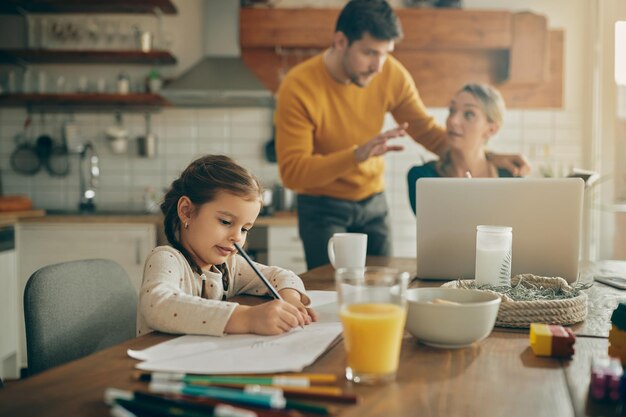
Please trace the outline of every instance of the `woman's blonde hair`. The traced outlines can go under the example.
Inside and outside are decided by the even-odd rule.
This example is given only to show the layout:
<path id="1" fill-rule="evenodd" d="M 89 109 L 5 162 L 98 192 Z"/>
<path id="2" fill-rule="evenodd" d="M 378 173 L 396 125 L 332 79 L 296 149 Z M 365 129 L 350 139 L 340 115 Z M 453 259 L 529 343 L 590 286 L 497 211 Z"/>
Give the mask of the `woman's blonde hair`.
<path id="1" fill-rule="evenodd" d="M 458 92 L 467 92 L 477 99 L 481 105 L 483 110 L 484 111 L 489 122 L 495 123 L 496 125 L 501 126 L 502 125 L 505 108 L 505 103 L 499 91 L 490 85 L 484 84 L 476 84 L 470 83 L 464 85 Z"/>

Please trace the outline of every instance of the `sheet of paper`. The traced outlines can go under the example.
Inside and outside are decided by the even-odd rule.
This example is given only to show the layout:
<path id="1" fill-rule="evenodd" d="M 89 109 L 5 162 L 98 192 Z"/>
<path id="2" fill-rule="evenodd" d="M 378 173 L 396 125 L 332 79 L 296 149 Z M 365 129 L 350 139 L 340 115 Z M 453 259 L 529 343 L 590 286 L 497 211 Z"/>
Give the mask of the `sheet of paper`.
<path id="1" fill-rule="evenodd" d="M 220 337 L 202 336 L 183 336 L 141 351 L 128 351 L 129 356 L 138 359 L 146 359 L 138 364 L 135 368 L 146 371 L 179 372 L 194 374 L 227 374 L 268 373 L 298 371 L 311 364 L 326 350 L 341 333 L 341 323 L 313 323 L 303 328 L 278 336 L 238 335 Z"/>
<path id="2" fill-rule="evenodd" d="M 341 326 L 337 313 L 337 295 L 335 291 L 309 291 L 311 306 L 317 313 L 318 318 L 317 322 L 282 335 L 272 336 L 264 336 L 248 334 L 242 335 L 229 335 L 220 337 L 189 335 L 179 337 L 143 350 L 128 350 L 128 355 L 133 358 L 144 361 L 135 367 L 147 371 L 176 372 L 204 374 L 271 373 L 278 372 L 299 371 L 311 364 L 333 343 L 341 333 Z"/>
<path id="3" fill-rule="evenodd" d="M 339 322 L 337 299 L 337 295 L 336 291 L 307 291 L 307 293 L 311 299 L 311 307 L 316 313 L 319 322 Z"/>

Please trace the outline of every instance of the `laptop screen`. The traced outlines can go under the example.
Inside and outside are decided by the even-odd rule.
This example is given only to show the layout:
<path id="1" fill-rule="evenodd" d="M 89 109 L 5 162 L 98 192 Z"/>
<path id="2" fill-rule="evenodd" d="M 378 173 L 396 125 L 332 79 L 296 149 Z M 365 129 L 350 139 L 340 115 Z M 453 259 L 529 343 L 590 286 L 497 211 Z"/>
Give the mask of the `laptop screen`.
<path id="1" fill-rule="evenodd" d="M 548 179 L 512 178 L 476 179 L 454 178 L 421 178 L 416 183 L 417 262 L 417 277 L 425 279 L 470 279 L 474 277 L 475 265 L 476 225 L 500 225 L 513 227 L 512 274 L 528 273 L 544 276 L 561 276 L 569 282 L 577 280 L 581 234 L 584 181 L 578 178 Z"/>

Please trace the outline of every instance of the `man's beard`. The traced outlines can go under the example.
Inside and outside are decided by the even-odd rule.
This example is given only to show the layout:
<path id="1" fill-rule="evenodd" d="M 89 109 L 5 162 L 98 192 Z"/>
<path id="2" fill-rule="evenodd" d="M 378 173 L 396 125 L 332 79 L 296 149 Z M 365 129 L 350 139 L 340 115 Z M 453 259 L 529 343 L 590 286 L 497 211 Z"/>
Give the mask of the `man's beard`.
<path id="1" fill-rule="evenodd" d="M 347 57 L 344 56 L 343 63 L 343 67 L 344 71 L 348 76 L 350 82 L 358 87 L 362 88 L 366 86 L 370 78 L 374 73 L 370 72 L 361 75 L 367 79 L 366 83 L 360 80 L 360 74 L 350 71 L 347 61 Z"/>

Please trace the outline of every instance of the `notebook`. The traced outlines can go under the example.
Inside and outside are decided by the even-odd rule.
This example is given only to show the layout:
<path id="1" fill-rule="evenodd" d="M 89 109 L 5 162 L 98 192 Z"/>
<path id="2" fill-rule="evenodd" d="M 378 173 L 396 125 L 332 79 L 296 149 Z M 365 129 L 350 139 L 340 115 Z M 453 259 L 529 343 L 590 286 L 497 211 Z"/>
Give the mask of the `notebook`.
<path id="1" fill-rule="evenodd" d="M 476 225 L 504 225 L 513 227 L 512 274 L 529 273 L 545 276 L 559 276 L 573 283 L 578 277 L 584 182 L 579 178 L 547 179 L 512 178 L 482 179 L 450 178 L 421 178 L 416 183 L 417 257 L 417 278 L 445 280 L 474 278 L 476 230 Z"/>

